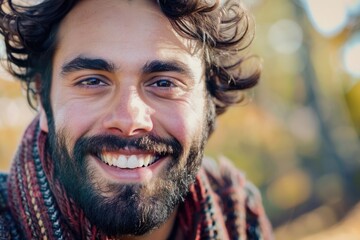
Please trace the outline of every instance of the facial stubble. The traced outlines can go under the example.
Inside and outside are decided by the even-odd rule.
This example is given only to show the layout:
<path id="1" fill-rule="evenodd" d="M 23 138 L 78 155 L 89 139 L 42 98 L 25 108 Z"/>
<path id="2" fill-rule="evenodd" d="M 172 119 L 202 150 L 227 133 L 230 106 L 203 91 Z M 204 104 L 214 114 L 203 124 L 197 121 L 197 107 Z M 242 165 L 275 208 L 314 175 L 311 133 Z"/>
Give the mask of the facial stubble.
<path id="1" fill-rule="evenodd" d="M 136 143 L 147 141 L 122 139 L 115 136 L 104 136 L 82 137 L 77 140 L 72 151 L 68 151 L 67 144 L 68 134 L 66 129 L 59 130 L 55 133 L 54 128 L 49 126 L 49 147 L 55 170 L 55 179 L 59 180 L 64 187 L 67 193 L 84 212 L 89 221 L 108 236 L 117 237 L 128 235 L 140 236 L 150 232 L 164 224 L 176 208 L 185 198 L 190 185 L 194 182 L 201 163 L 205 143 L 207 139 L 207 131 L 203 131 L 200 136 L 194 139 L 189 150 L 185 152 L 180 143 L 175 139 L 163 139 L 149 135 L 153 142 L 152 146 L 156 149 L 156 144 L 165 145 L 171 150 L 170 161 L 149 188 L 148 184 L 124 184 L 112 183 L 105 179 L 100 178 L 97 173 L 88 163 L 89 156 L 101 149 L 114 149 L 128 146 L 142 150 L 150 150 L 145 146 Z M 207 124 L 203 123 L 206 129 Z"/>

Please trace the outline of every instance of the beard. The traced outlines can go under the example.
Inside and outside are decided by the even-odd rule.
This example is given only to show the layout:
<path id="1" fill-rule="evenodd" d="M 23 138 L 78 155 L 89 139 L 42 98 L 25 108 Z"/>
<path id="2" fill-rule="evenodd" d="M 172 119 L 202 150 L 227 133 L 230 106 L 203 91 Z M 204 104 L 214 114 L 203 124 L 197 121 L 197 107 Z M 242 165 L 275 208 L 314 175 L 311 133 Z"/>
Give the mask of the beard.
<path id="1" fill-rule="evenodd" d="M 119 237 L 127 235 L 140 236 L 156 229 L 166 221 L 186 195 L 190 186 L 194 181 L 200 166 L 208 131 L 203 131 L 199 138 L 194 139 L 189 150 L 185 152 L 179 141 L 173 138 L 166 139 L 151 135 L 144 136 L 137 138 L 122 138 L 111 135 L 102 135 L 87 137 L 83 136 L 77 140 L 72 150 L 68 149 L 67 139 L 69 139 L 69 133 L 64 129 L 55 132 L 54 127 L 49 127 L 49 136 L 48 141 L 50 153 L 54 162 L 55 178 L 59 180 L 64 187 L 67 193 L 84 212 L 87 219 L 105 235 L 113 237 Z M 127 147 L 138 150 L 154 152 L 170 159 L 151 185 L 146 183 L 123 184 L 111 182 L 98 176 L 95 169 L 88 164 L 88 156 L 100 156 L 103 151 L 115 151 Z M 207 128 L 206 123 L 203 128 Z"/>

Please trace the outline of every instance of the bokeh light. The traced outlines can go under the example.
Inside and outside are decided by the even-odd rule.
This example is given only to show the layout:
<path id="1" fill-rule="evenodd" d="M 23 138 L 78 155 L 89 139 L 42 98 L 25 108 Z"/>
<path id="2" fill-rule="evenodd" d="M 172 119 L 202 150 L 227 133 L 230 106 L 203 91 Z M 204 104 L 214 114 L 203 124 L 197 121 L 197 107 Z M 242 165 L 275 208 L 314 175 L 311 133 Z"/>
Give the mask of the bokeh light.
<path id="1" fill-rule="evenodd" d="M 341 0 L 302 0 L 305 8 L 309 16 L 309 18 L 316 30 L 325 36 L 330 37 L 334 36 L 340 32 L 346 26 L 348 19 L 348 2 Z"/>
<path id="2" fill-rule="evenodd" d="M 268 39 L 271 45 L 278 53 L 287 54 L 291 54 L 297 51 L 301 46 L 303 38 L 302 29 L 295 21 L 287 19 L 281 19 L 273 24 L 270 28 L 268 35 Z"/>
<path id="3" fill-rule="evenodd" d="M 352 76 L 352 77 L 357 78 L 360 80 L 360 32 L 357 32 L 347 41 L 342 49 L 342 63 L 344 68 L 346 72 Z"/>
<path id="4" fill-rule="evenodd" d="M 296 169 L 289 171 L 281 177 L 277 178 L 275 182 L 268 188 L 267 193 L 268 198 L 279 208 L 284 209 L 289 209 L 294 207 L 302 203 L 308 199 L 311 193 L 311 181 L 305 171 L 299 169 Z"/>

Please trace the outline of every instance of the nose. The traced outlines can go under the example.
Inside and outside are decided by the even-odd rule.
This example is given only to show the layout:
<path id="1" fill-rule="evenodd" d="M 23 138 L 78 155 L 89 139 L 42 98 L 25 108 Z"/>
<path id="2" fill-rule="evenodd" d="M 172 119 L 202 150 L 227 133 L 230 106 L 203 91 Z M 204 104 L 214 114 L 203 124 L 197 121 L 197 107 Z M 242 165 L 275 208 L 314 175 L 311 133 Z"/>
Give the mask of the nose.
<path id="1" fill-rule="evenodd" d="M 104 123 L 104 127 L 109 130 L 118 134 L 125 136 L 132 136 L 145 133 L 151 131 L 153 127 L 153 123 L 151 117 L 152 110 L 139 95 L 136 89 L 130 89 L 126 90 L 124 89 L 116 96 L 109 107 L 109 111 L 105 118 Z"/>

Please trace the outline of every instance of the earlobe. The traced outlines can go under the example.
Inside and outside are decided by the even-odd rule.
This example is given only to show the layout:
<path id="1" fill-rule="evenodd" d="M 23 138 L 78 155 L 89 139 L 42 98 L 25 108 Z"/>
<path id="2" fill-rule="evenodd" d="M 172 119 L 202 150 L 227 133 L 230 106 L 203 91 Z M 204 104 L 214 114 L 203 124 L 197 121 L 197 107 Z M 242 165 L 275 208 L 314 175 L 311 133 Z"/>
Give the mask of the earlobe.
<path id="1" fill-rule="evenodd" d="M 43 108 L 40 103 L 39 108 L 39 119 L 40 129 L 43 131 L 48 133 L 48 123 L 47 119 L 46 114 Z"/>

